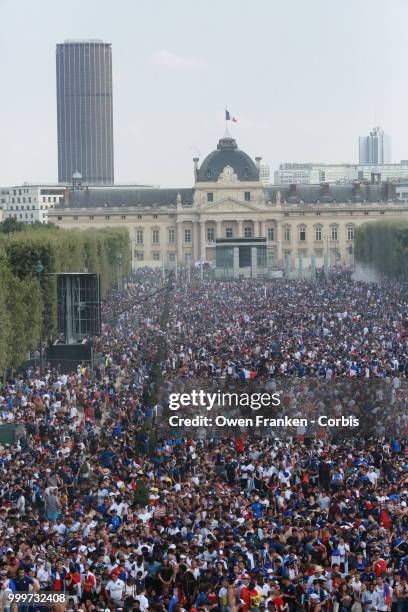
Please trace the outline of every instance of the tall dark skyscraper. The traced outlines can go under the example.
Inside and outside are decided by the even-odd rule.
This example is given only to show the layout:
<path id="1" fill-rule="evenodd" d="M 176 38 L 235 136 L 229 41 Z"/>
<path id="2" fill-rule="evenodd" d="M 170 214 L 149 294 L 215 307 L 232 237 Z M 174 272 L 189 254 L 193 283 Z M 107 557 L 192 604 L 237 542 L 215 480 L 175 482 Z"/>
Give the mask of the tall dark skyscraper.
<path id="1" fill-rule="evenodd" d="M 112 53 L 111 44 L 96 40 L 76 41 L 70 40 L 56 46 L 57 110 L 58 132 L 58 182 L 71 182 L 74 174 L 79 173 L 83 181 L 92 184 L 113 184 L 114 180 L 112 89 Z"/>

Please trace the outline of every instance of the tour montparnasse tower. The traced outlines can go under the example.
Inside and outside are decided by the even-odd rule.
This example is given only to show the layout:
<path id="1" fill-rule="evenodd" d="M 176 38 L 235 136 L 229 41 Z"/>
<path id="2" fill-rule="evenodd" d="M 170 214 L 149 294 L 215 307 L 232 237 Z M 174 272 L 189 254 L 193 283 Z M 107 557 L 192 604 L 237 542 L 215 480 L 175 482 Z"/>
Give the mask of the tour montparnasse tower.
<path id="1" fill-rule="evenodd" d="M 96 185 L 110 185 L 114 183 L 112 85 L 112 45 L 99 40 L 69 40 L 56 46 L 57 110 L 58 132 L 58 179 L 60 183 L 71 183 L 73 176 L 80 177 L 83 182 Z"/>

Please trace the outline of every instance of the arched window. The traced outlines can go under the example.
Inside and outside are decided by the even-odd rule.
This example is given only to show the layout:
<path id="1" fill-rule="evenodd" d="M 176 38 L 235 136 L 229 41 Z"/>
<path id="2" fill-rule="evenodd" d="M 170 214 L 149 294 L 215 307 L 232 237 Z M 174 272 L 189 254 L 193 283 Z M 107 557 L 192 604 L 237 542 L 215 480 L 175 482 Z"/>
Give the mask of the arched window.
<path id="1" fill-rule="evenodd" d="M 316 225 L 315 228 L 315 241 L 322 241 L 322 226 L 320 225 Z"/>
<path id="2" fill-rule="evenodd" d="M 339 232 L 338 231 L 338 226 L 336 225 L 332 225 L 330 229 L 330 236 L 332 241 L 337 241 L 338 239 Z"/>
<path id="3" fill-rule="evenodd" d="M 354 225 L 351 225 L 347 226 L 347 240 L 351 241 L 354 240 L 355 234 L 355 229 Z"/>

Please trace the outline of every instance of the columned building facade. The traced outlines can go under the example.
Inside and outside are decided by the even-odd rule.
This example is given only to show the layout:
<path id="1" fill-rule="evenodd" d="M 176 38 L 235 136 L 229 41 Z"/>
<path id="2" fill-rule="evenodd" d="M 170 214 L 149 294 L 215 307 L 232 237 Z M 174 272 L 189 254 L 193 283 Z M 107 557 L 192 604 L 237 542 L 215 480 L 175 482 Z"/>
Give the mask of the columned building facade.
<path id="1" fill-rule="evenodd" d="M 260 180 L 259 169 L 261 158 L 257 157 L 255 162 L 239 148 L 233 138 L 226 136 L 219 141 L 216 149 L 199 164 L 199 159 L 194 158 L 194 184 L 192 188 L 172 189 L 155 189 L 88 188 L 68 191 L 65 200 L 49 213 L 49 221 L 63 227 L 85 230 L 92 227 L 127 227 L 131 239 L 133 268 L 164 265 L 169 267 L 197 262 L 215 262 L 215 240 L 221 238 L 266 238 L 269 265 L 276 270 L 296 267 L 300 257 L 306 267 L 313 257 L 319 267 L 326 256 L 331 265 L 353 263 L 355 228 L 364 222 L 387 219 L 408 219 L 408 204 L 397 200 L 393 186 L 387 183 L 378 184 L 279 186 L 265 187 Z"/>

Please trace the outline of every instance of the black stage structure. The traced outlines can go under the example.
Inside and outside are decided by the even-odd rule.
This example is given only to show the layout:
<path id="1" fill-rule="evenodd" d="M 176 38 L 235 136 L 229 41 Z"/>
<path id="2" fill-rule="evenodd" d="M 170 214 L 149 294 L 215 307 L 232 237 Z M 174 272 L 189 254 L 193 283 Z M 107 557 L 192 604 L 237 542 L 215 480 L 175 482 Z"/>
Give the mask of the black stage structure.
<path id="1" fill-rule="evenodd" d="M 67 372 L 74 370 L 80 363 L 93 363 L 93 352 L 92 337 L 101 334 L 101 309 L 100 278 L 98 274 L 84 272 L 80 273 L 57 273 L 57 307 L 59 339 L 47 350 L 47 361 L 51 363 L 52 367 L 58 366 L 61 371 Z"/>

